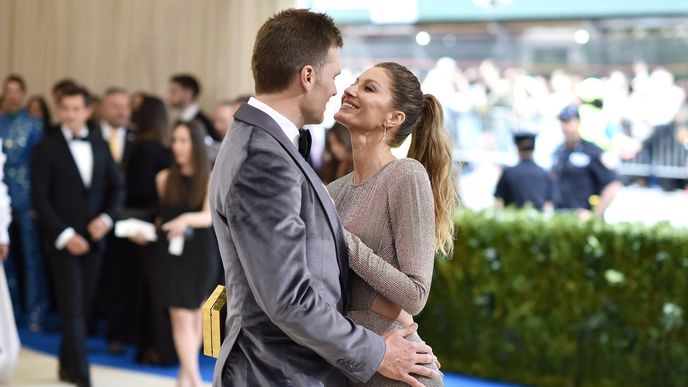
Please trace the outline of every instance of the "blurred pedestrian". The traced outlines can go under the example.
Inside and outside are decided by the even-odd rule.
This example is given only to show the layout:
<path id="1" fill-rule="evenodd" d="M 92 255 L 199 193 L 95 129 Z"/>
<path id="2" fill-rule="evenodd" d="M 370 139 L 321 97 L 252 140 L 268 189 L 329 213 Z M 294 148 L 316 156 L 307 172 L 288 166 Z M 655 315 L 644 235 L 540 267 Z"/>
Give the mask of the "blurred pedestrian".
<path id="1" fill-rule="evenodd" d="M 49 297 L 43 255 L 39 246 L 39 236 L 31 200 L 31 182 L 30 159 L 34 149 L 43 137 L 42 123 L 23 110 L 27 88 L 23 79 L 17 75 L 9 75 L 3 85 L 3 113 L 0 117 L 0 135 L 3 151 L 6 156 L 6 161 L 4 169 L 5 179 L 12 202 L 12 222 L 10 226 L 10 252 L 5 268 L 16 317 L 19 325 L 27 324 L 32 331 L 42 330 L 45 324 L 46 310 L 49 304 Z"/>
<path id="2" fill-rule="evenodd" d="M 577 211 L 580 217 L 586 219 L 592 215 L 593 206 L 591 202 L 591 197 L 596 196 L 600 198 L 594 205 L 594 214 L 603 215 L 620 188 L 621 184 L 616 173 L 605 164 L 602 151 L 599 147 L 587 141 L 581 139 L 579 132 L 579 119 L 578 106 L 570 105 L 562 110 L 559 116 L 565 141 L 556 151 L 554 157 L 554 164 L 552 172 L 554 184 L 553 193 L 555 208 L 573 210 Z"/>
<path id="3" fill-rule="evenodd" d="M 47 255 L 50 260 L 60 316 L 62 337 L 59 355 L 59 380 L 87 387 L 91 385 L 86 343 L 86 327 L 99 277 L 104 247 L 104 238 L 111 229 L 121 204 L 122 190 L 120 173 L 110 154 L 108 147 L 99 134 L 91 133 L 86 124 L 91 112 L 91 103 L 88 91 L 80 87 L 65 88 L 60 97 L 60 116 L 62 124 L 60 130 L 49 133 L 36 148 L 31 160 L 32 199 L 42 228 Z"/>
<path id="4" fill-rule="evenodd" d="M 3 263 L 7 257 L 9 248 L 9 241 L 8 228 L 11 221 L 11 217 L 10 198 L 7 191 L 7 187 L 3 181 L 3 168 L 5 160 L 5 155 L 0 151 L 0 384 L 11 381 L 18 358 L 20 343 L 14 318 L 13 310 Z"/>
<path id="5" fill-rule="evenodd" d="M 52 117 L 46 101 L 41 95 L 35 95 L 30 97 L 26 105 L 26 109 L 27 113 L 42 122 L 42 127 L 43 131 L 49 130 L 52 124 Z"/>
<path id="6" fill-rule="evenodd" d="M 326 138 L 326 146 L 324 158 L 324 164 L 321 173 L 321 177 L 324 183 L 327 184 L 353 171 L 354 170 L 352 153 L 351 136 L 348 129 L 340 123 L 336 123 L 327 131 Z"/>
<path id="7" fill-rule="evenodd" d="M 163 231 L 158 243 L 158 271 L 165 306 L 169 309 L 175 346 L 180 362 L 180 368 L 177 379 L 180 386 L 202 386 L 198 360 L 198 354 L 202 341 L 201 305 L 210 294 L 217 278 L 217 257 L 213 255 L 217 248 L 213 244 L 216 240 L 210 235 L 213 231 L 207 192 L 210 173 L 210 162 L 207 155 L 204 140 L 204 130 L 197 121 L 178 122 L 172 129 L 171 148 L 174 160 L 169 169 L 162 170 L 156 177 L 156 185 L 161 204 L 159 214 L 159 222 Z"/>
<path id="8" fill-rule="evenodd" d="M 528 203 L 538 210 L 552 210 L 552 184 L 549 174 L 532 160 L 535 147 L 535 133 L 520 131 L 513 136 L 519 155 L 519 161 L 517 165 L 505 168 L 497 184 L 495 194 L 497 201 L 497 207 L 513 205 L 520 208 Z"/>

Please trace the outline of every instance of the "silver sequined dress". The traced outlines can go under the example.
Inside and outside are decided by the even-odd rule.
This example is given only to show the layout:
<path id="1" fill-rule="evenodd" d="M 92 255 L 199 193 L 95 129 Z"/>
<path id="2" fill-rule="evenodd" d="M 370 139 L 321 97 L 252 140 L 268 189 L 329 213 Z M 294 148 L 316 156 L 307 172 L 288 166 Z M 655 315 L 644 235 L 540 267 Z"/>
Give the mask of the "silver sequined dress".
<path id="1" fill-rule="evenodd" d="M 427 173 L 423 166 L 415 160 L 407 158 L 393 161 L 385 166 L 367 181 L 361 184 L 353 184 L 353 174 L 349 174 L 331 183 L 328 187 L 345 229 L 351 270 L 351 305 L 347 314 L 353 321 L 379 334 L 383 334 L 393 328 L 400 328 L 400 324 L 372 312 L 371 306 L 376 295 L 380 294 L 412 315 L 417 315 L 423 308 L 429 295 L 434 259 L 434 208 L 432 191 Z M 406 385 L 376 374 L 366 385 L 371 386 L 402 386 Z M 443 386 L 441 379 L 418 378 L 422 383 L 429 386 Z M 418 341 L 419 337 L 413 334 L 410 339 Z"/>

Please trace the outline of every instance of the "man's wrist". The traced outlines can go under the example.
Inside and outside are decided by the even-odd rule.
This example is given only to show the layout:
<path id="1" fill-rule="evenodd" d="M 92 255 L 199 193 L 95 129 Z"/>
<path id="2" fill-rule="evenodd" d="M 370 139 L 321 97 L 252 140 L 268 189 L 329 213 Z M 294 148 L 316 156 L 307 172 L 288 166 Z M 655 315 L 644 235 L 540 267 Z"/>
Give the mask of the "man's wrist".
<path id="1" fill-rule="evenodd" d="M 74 229 L 70 227 L 68 227 L 68 228 L 62 231 L 59 235 L 57 239 L 56 238 L 55 247 L 59 250 L 60 250 L 64 249 L 67 244 L 76 233 Z"/>

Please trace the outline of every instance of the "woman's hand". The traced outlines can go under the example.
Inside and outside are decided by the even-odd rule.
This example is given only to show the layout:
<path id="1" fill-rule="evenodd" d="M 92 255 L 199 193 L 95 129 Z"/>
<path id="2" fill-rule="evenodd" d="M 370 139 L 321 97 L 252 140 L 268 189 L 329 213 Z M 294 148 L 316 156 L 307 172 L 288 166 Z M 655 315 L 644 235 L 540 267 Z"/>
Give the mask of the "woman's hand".
<path id="1" fill-rule="evenodd" d="M 9 244 L 7 243 L 3 244 L 0 244 L 0 262 L 2 262 L 7 258 L 9 251 Z"/>
<path id="2" fill-rule="evenodd" d="M 186 220 L 185 214 L 183 214 L 162 225 L 162 229 L 167 232 L 168 240 L 183 235 L 185 231 L 188 227 L 188 223 Z"/>
<path id="3" fill-rule="evenodd" d="M 149 243 L 147 239 L 140 233 L 138 233 L 133 236 L 129 238 L 129 240 L 138 245 L 143 246 L 147 245 Z"/>

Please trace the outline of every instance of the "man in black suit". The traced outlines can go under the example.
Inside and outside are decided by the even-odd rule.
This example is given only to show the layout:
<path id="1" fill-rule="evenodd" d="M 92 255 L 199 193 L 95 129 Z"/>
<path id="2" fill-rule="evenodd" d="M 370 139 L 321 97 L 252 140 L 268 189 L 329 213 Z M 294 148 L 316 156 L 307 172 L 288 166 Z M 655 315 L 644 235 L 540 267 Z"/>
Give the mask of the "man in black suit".
<path id="1" fill-rule="evenodd" d="M 109 152 L 107 143 L 98 135 L 89 132 L 86 123 L 91 113 L 91 100 L 88 91 L 80 87 L 70 87 L 63 91 L 59 101 L 59 113 L 62 124 L 58 130 L 48 134 L 36 148 L 32 155 L 32 202 L 43 230 L 47 254 L 51 263 L 62 328 L 62 337 L 59 359 L 59 379 L 81 386 L 91 386 L 86 349 L 86 320 L 89 315 L 102 259 L 103 239 L 112 227 L 116 212 L 120 206 L 122 189 L 120 173 Z"/>
<path id="2" fill-rule="evenodd" d="M 106 90 L 103 99 L 101 107 L 101 113 L 100 132 L 103 138 L 107 143 L 114 161 L 121 167 L 125 164 L 127 152 L 130 150 L 130 146 L 133 141 L 134 137 L 133 133 L 127 129 L 131 118 L 131 106 L 129 96 L 125 90 L 117 87 L 111 87 Z"/>
<path id="3" fill-rule="evenodd" d="M 168 93 L 168 105 L 178 113 L 177 119 L 186 122 L 196 119 L 205 127 L 207 137 L 206 142 L 209 143 L 213 141 L 222 141 L 222 137 L 214 129 L 213 122 L 200 108 L 197 101 L 201 91 L 200 84 L 195 77 L 189 74 L 178 74 L 171 77 Z"/>
<path id="4" fill-rule="evenodd" d="M 139 264 L 137 256 L 130 251 L 132 245 L 129 241 L 115 237 L 113 232 L 107 236 L 107 248 L 104 253 L 104 261 L 102 267 L 102 278 L 100 282 L 96 297 L 104 302 L 99 303 L 94 306 L 94 313 L 96 318 L 104 318 L 106 322 L 106 337 L 109 351 L 116 354 L 121 353 L 126 343 L 133 343 L 135 331 L 135 300 L 139 298 L 137 292 L 137 286 L 131 286 L 137 281 Z M 114 87 L 110 87 L 105 91 L 101 107 L 101 121 L 98 127 L 99 133 L 108 144 L 111 156 L 124 175 L 135 134 L 128 129 L 131 118 L 131 105 L 129 96 L 125 89 Z"/>

